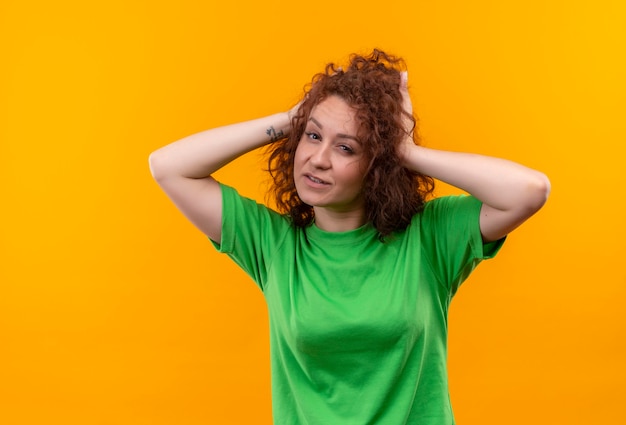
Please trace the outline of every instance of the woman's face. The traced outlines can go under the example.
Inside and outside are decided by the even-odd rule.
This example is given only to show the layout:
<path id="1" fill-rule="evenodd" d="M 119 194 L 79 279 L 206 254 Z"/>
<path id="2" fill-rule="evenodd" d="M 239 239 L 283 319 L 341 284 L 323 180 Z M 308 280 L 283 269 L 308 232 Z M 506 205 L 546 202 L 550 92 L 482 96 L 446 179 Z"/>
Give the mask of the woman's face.
<path id="1" fill-rule="evenodd" d="M 335 212 L 362 212 L 364 207 L 362 191 L 365 168 L 365 157 L 363 148 L 357 137 L 359 125 L 355 117 L 355 111 L 339 96 L 330 96 L 322 101 L 313 108 L 306 124 L 305 131 L 300 140 L 296 150 L 294 161 L 294 175 L 296 189 L 301 200 L 317 209 L 322 208 Z"/>

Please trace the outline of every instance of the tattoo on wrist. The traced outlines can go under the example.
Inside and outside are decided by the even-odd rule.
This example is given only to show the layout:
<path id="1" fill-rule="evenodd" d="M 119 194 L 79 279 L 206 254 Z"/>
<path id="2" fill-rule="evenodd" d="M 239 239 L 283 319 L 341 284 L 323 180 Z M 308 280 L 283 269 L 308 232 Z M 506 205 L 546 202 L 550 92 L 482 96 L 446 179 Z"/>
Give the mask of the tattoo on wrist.
<path id="1" fill-rule="evenodd" d="M 283 131 L 281 130 L 276 131 L 273 126 L 271 126 L 266 130 L 266 134 L 271 137 L 270 138 L 271 142 L 274 142 L 282 138 L 284 135 Z"/>

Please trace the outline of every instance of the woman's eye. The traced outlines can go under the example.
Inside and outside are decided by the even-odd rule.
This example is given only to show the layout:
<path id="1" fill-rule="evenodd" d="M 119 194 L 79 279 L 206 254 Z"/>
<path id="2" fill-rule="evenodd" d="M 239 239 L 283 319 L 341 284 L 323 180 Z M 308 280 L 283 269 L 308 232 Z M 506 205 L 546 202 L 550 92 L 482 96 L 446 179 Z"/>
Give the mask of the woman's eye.
<path id="1" fill-rule="evenodd" d="M 340 145 L 339 148 L 343 151 L 348 153 L 352 153 L 354 152 L 352 148 L 350 146 L 344 145 Z"/>
<path id="2" fill-rule="evenodd" d="M 305 132 L 305 133 L 310 139 L 319 140 L 320 138 L 318 134 L 313 132 Z"/>

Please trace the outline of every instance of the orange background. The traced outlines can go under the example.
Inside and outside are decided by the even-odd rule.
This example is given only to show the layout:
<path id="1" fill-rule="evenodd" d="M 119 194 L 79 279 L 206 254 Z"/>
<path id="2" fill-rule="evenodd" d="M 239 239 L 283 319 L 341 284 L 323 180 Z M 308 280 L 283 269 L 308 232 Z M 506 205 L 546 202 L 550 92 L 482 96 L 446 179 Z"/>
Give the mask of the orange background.
<path id="1" fill-rule="evenodd" d="M 254 2 L 194 1 L 158 2 L 118 0 L 97 2 L 4 0 L 0 5 L 0 197 L 0 424 L 270 424 L 267 318 L 262 295 L 242 272 L 221 255 L 175 210 L 150 177 L 147 162 L 150 151 L 193 132 L 286 109 L 298 98 L 306 81 L 327 62 L 377 46 L 407 58 L 409 82 L 425 145 L 510 158 L 548 173 L 554 189 L 546 208 L 511 236 L 497 259 L 482 265 L 461 290 L 452 305 L 449 360 L 452 397 L 458 424 L 602 424 L 623 422 L 626 343 L 624 247 L 626 130 L 626 7 L 622 1 L 374 1 Z M 253 152 L 220 172 L 221 180 L 262 201 L 265 181 L 262 158 Z"/>

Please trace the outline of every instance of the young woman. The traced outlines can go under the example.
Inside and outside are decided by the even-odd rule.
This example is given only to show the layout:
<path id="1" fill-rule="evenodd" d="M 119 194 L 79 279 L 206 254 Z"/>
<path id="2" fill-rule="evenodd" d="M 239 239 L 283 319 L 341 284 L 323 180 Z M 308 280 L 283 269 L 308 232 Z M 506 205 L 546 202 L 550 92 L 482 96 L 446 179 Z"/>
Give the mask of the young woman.
<path id="1" fill-rule="evenodd" d="M 495 256 L 505 237 L 544 205 L 551 185 L 544 174 L 509 161 L 479 155 L 441 151 L 418 146 L 413 130 L 415 126 L 402 60 L 377 50 L 368 56 L 353 55 L 345 69 L 329 64 L 324 72 L 315 76 L 301 103 L 287 112 L 198 133 L 159 149 L 149 157 L 153 177 L 182 212 L 223 251 L 252 277 L 264 294 L 269 309 L 273 410 L 275 424 L 395 424 L 445 425 L 454 423 L 449 397 L 446 366 L 447 310 L 458 287 L 481 260 Z M 242 196 L 210 175 L 243 153 L 268 144 L 270 169 L 277 212 Z M 471 194 L 427 200 L 434 187 L 433 179 L 444 181 Z"/>

